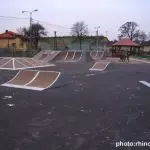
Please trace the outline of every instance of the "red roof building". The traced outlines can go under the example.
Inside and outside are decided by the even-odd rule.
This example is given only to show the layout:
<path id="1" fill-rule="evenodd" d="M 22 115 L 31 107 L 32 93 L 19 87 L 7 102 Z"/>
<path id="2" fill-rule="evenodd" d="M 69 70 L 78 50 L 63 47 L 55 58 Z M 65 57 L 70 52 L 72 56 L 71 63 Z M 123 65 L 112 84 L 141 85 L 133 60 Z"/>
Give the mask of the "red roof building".
<path id="1" fill-rule="evenodd" d="M 1 34 L 0 35 L 0 49 L 10 48 L 14 48 L 20 51 L 20 50 L 23 51 L 27 49 L 27 45 L 26 41 L 23 41 L 21 37 L 22 36 L 18 34 L 11 31 L 6 30 L 6 32 Z"/>
<path id="2" fill-rule="evenodd" d="M 131 47 L 135 47 L 139 46 L 139 45 L 129 39 L 123 39 L 113 44 L 113 46 L 118 46 Z"/>
<path id="3" fill-rule="evenodd" d="M 11 31 L 6 30 L 6 32 L 1 34 L 0 35 L 0 39 L 14 39 L 18 36 L 20 35 Z"/>
<path id="4" fill-rule="evenodd" d="M 127 50 L 131 52 L 132 55 L 132 51 L 133 49 L 136 50 L 136 49 L 139 50 L 140 49 L 140 45 L 136 44 L 136 43 L 129 39 L 121 39 L 121 40 L 117 42 L 112 45 L 113 49 L 112 47 L 112 56 L 116 56 L 114 57 L 119 56 L 120 56 L 121 52 L 121 50 Z"/>

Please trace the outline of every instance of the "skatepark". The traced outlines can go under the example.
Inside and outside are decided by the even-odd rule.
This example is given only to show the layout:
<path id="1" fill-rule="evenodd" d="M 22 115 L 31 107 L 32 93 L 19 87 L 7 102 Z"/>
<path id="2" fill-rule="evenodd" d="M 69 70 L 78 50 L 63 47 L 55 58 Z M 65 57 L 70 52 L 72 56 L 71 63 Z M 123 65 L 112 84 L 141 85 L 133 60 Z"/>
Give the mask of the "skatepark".
<path id="1" fill-rule="evenodd" d="M 149 139 L 150 135 L 145 129 L 149 129 L 149 124 L 144 122 L 147 120 L 149 109 L 149 88 L 138 81 L 149 81 L 150 70 L 149 63 L 140 62 L 131 59 L 129 63 L 121 63 L 118 58 L 104 57 L 104 53 L 101 51 L 95 51 L 89 52 L 86 56 L 86 62 L 83 58 L 84 53 L 76 51 L 43 51 L 32 58 L 1 58 L 0 61 L 0 96 L 1 100 L 0 119 L 0 139 L 2 144 L 0 144 L 0 150 L 40 150 L 42 149 L 47 150 L 51 149 L 58 150 L 76 150 L 74 149 L 83 150 L 116 149 L 115 144 L 116 140 L 131 139 L 137 141 Z M 142 117 L 144 113 L 146 117 Z M 136 111 L 138 107 L 138 112 Z"/>

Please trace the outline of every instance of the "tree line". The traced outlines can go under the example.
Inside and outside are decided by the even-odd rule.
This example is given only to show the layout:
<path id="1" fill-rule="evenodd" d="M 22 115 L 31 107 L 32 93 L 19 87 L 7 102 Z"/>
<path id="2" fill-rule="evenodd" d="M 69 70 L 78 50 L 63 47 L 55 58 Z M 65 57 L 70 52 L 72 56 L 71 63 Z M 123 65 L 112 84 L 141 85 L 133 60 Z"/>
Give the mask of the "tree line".
<path id="1" fill-rule="evenodd" d="M 17 29 L 18 32 L 21 36 L 22 34 L 22 39 L 29 43 L 30 37 L 30 33 L 32 36 L 32 48 L 33 48 L 37 49 L 38 43 L 41 37 L 47 36 L 48 32 L 46 30 L 44 26 L 38 23 L 34 23 L 36 24 L 32 24 L 31 27 L 25 27 Z M 138 29 L 139 26 L 138 25 L 136 22 L 127 22 L 121 26 L 118 31 L 120 32 L 119 37 L 124 37 L 128 38 L 133 41 L 140 42 L 145 41 L 149 38 L 148 37 L 145 32 Z M 76 37 L 77 40 L 78 38 L 80 45 L 80 49 L 82 49 L 82 42 L 84 39 L 84 37 L 89 35 L 89 31 L 88 26 L 84 21 L 80 21 L 73 24 L 71 28 L 71 32 L 70 32 L 72 36 Z"/>
<path id="2" fill-rule="evenodd" d="M 139 43 L 147 40 L 148 38 L 148 37 L 145 32 L 138 29 L 139 25 L 135 22 L 127 22 L 124 24 L 119 28 L 120 34 L 119 36 L 122 37 L 126 37 L 133 41 L 139 42 Z"/>

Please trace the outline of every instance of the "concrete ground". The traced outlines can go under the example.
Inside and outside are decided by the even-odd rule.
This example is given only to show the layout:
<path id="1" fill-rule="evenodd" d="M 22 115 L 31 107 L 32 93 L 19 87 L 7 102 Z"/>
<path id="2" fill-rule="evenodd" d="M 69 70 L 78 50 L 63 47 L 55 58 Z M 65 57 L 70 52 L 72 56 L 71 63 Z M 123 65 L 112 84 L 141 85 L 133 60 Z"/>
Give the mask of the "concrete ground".
<path id="1" fill-rule="evenodd" d="M 117 141 L 149 141 L 150 137 L 150 123 L 149 119 L 150 113 L 150 88 L 138 82 L 144 80 L 150 83 L 150 68 L 149 64 L 143 63 L 136 64 L 132 63 L 131 64 L 123 63 L 112 63 L 105 71 L 99 72 L 92 72 L 88 71 L 93 64 L 89 63 L 87 64 L 81 63 L 73 64 L 63 63 L 53 67 L 46 68 L 45 70 L 54 70 L 61 71 L 65 74 L 70 74 L 72 83 L 61 86 L 57 88 L 46 90 L 42 92 L 11 88 L 4 87 L 0 87 L 0 150 L 76 150 L 117 150 L 115 143 Z M 0 82 L 1 84 L 12 78 L 16 72 L 0 70 Z M 131 147 L 130 150 L 134 150 L 139 149 L 136 147 Z M 118 148 L 119 149 L 130 149 L 126 147 Z M 140 148 L 143 150 L 147 149 L 147 147 Z"/>

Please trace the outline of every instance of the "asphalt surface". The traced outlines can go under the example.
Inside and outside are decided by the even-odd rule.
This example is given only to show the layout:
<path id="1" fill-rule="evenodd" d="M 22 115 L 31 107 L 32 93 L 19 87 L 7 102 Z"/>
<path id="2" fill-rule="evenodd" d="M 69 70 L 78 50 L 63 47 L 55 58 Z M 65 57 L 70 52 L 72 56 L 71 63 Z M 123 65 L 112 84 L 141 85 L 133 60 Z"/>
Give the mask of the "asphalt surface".
<path id="1" fill-rule="evenodd" d="M 0 150 L 77 150 L 109 150 L 124 149 L 129 150 L 128 147 L 116 148 L 116 141 L 150 141 L 150 123 L 149 119 L 150 113 L 150 88 L 139 83 L 140 80 L 144 80 L 150 83 L 150 69 L 149 64 L 117 64 L 113 63 L 105 71 L 99 72 L 92 72 L 88 71 L 93 64 L 59 64 L 51 69 L 61 71 L 65 74 L 70 74 L 72 83 L 52 89 L 48 89 L 42 92 L 11 88 L 4 87 L 0 87 Z M 0 84 L 4 83 L 15 75 L 16 72 L 8 71 L 4 71 L 0 70 Z M 136 150 L 139 147 L 131 147 L 130 150 Z M 141 147 L 142 150 L 149 149 L 146 147 Z M 51 68 L 45 68 L 45 70 L 49 70 Z"/>

